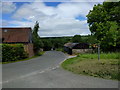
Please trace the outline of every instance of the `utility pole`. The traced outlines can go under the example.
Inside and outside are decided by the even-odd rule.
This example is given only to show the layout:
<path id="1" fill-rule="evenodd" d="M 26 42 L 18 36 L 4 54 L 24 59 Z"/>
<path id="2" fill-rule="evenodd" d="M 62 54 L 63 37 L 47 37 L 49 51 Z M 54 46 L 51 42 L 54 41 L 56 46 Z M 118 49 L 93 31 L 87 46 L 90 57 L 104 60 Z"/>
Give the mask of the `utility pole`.
<path id="1" fill-rule="evenodd" d="M 100 44 L 98 44 L 98 62 L 100 59 Z"/>

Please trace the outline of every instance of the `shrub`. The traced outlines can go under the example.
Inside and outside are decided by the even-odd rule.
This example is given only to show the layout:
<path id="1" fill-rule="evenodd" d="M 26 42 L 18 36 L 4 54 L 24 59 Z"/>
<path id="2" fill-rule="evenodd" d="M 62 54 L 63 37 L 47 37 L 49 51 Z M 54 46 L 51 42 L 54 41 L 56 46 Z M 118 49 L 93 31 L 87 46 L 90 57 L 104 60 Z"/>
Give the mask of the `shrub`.
<path id="1" fill-rule="evenodd" d="M 23 44 L 2 44 L 2 62 L 6 62 L 19 60 L 24 59 L 28 57 L 28 55 L 24 50 Z"/>
<path id="2" fill-rule="evenodd" d="M 35 55 L 39 56 L 43 55 L 45 52 L 46 51 L 42 51 L 38 53 Z"/>

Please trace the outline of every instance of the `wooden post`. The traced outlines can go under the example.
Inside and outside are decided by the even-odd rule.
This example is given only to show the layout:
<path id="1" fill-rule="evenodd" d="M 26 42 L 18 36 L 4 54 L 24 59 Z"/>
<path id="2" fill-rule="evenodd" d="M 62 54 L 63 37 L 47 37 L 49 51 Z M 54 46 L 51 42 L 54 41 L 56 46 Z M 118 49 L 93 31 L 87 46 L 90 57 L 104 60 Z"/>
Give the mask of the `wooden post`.
<path id="1" fill-rule="evenodd" d="M 100 44 L 98 44 L 98 62 L 100 59 Z"/>

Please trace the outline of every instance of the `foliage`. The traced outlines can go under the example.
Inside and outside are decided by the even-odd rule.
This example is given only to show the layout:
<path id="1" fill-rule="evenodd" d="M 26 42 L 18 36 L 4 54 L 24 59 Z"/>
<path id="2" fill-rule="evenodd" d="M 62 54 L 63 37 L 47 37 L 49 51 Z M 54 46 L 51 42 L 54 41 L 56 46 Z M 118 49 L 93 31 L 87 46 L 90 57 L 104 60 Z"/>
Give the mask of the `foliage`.
<path id="1" fill-rule="evenodd" d="M 22 44 L 16 44 L 12 45 L 8 44 L 2 44 L 2 62 L 6 62 L 19 60 L 24 59 L 28 57 L 28 55 L 24 50 L 24 48 Z"/>
<path id="2" fill-rule="evenodd" d="M 93 9 L 94 10 L 91 10 L 87 16 L 88 20 L 87 22 L 89 23 L 90 30 L 92 34 L 92 36 L 96 36 L 95 37 L 98 42 L 96 42 L 101 44 L 101 48 L 105 51 L 109 51 L 109 50 L 113 51 L 113 49 L 117 48 L 115 47 L 120 45 L 119 39 L 120 39 L 119 33 L 120 35 L 120 11 L 119 13 L 120 8 L 119 5 L 120 7 L 120 2 L 104 2 L 103 4 L 99 4 L 94 6 Z"/>
<path id="3" fill-rule="evenodd" d="M 120 59 L 120 53 L 101 53 L 100 55 L 100 59 Z M 88 53 L 84 54 L 79 54 L 78 57 L 88 59 L 97 59 L 98 58 L 98 54 L 96 53 L 92 54 Z"/>
<path id="4" fill-rule="evenodd" d="M 2 44 L 0 44 L 0 62 L 2 62 Z"/>
<path id="5" fill-rule="evenodd" d="M 63 49 L 64 44 L 70 42 L 72 42 L 73 38 L 73 36 L 69 36 L 65 37 L 41 37 L 42 42 L 44 43 L 44 48 L 43 46 L 44 50 L 51 50 L 51 48 L 55 48 L 56 50 L 61 49 Z M 94 44 L 96 41 L 95 37 L 90 35 L 83 36 L 78 35 L 78 39 L 79 37 L 80 36 L 80 40 L 76 40 L 79 41 L 81 43 L 87 43 Z"/>
<path id="6" fill-rule="evenodd" d="M 74 35 L 70 41 L 76 43 L 74 42 L 81 43 L 86 43 L 93 44 L 97 42 L 96 38 L 94 37 L 96 36 L 88 35 L 83 36 L 79 35 Z"/>
<path id="7" fill-rule="evenodd" d="M 82 41 L 82 39 L 80 35 L 76 35 L 72 38 L 72 42 L 75 43 L 81 43 Z"/>
<path id="8" fill-rule="evenodd" d="M 93 44 L 97 43 L 97 41 L 95 37 L 96 36 L 88 35 L 86 40 L 83 40 L 88 43 Z"/>
<path id="9" fill-rule="evenodd" d="M 51 48 L 55 48 L 55 49 L 59 48 L 63 48 L 64 44 L 70 41 L 71 37 L 49 37 L 45 38 L 41 38 L 42 42 L 43 40 L 44 45 L 43 49 L 46 50 L 51 50 Z"/>
<path id="10" fill-rule="evenodd" d="M 60 51 L 66 53 L 63 48 L 57 48 L 56 51 Z"/>
<path id="11" fill-rule="evenodd" d="M 36 23 L 33 30 L 32 35 L 33 39 L 34 49 L 35 53 L 38 53 L 39 49 L 43 47 L 43 43 L 40 38 L 38 34 L 39 28 L 39 23 L 37 21 Z"/>
<path id="12" fill-rule="evenodd" d="M 46 51 L 51 50 L 52 46 L 52 44 L 50 40 L 42 40 L 44 44 L 44 48 L 43 46 L 44 51 Z"/>
<path id="13" fill-rule="evenodd" d="M 120 61 L 119 61 L 120 59 L 118 59 L 118 57 L 120 58 L 120 57 L 116 55 L 119 55 L 119 53 L 107 53 L 109 54 L 103 53 L 101 56 L 101 60 L 99 61 L 95 58 L 97 58 L 97 54 L 84 54 L 77 56 L 78 57 L 68 59 L 62 63 L 62 67 L 65 69 L 77 74 L 81 74 L 86 75 L 97 77 L 108 79 L 113 79 L 120 80 L 118 68 L 118 65 L 120 65 Z"/>
<path id="14" fill-rule="evenodd" d="M 2 63 L 2 64 L 15 63 L 16 62 L 29 60 L 35 58 L 40 57 L 37 55 L 33 56 L 32 57 L 19 60 L 15 61 L 3 62 Z"/>
<path id="15" fill-rule="evenodd" d="M 37 53 L 37 56 L 41 56 L 46 52 L 44 51 L 39 51 L 41 52 Z"/>

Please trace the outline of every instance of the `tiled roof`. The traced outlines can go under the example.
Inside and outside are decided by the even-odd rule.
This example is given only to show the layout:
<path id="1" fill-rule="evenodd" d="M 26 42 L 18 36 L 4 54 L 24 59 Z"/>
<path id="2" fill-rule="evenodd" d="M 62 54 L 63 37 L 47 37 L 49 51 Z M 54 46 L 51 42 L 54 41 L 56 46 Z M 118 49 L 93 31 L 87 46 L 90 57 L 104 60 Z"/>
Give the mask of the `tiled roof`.
<path id="1" fill-rule="evenodd" d="M 25 27 L 22 27 L 18 28 L 0 28 L 0 34 L 2 34 L 3 43 L 14 43 L 21 42 L 21 43 L 25 42 L 29 42 L 30 39 L 31 29 L 32 28 L 28 27 L 23 28 Z"/>

